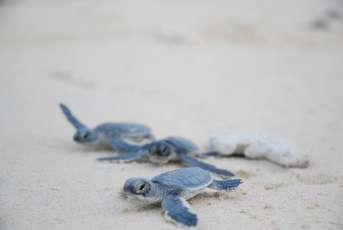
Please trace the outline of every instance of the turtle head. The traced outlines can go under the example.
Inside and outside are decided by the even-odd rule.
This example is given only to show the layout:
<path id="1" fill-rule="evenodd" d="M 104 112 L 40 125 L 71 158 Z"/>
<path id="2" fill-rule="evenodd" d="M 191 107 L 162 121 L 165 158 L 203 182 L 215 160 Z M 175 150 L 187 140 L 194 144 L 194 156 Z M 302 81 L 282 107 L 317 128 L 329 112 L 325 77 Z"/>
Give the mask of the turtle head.
<path id="1" fill-rule="evenodd" d="M 133 199 L 137 201 L 140 201 L 144 203 L 155 203 L 161 201 L 161 199 L 159 193 L 158 185 L 152 182 L 152 181 L 145 178 L 129 178 L 125 183 L 123 189 L 124 193 L 129 199 Z"/>
<path id="2" fill-rule="evenodd" d="M 149 150 L 149 159 L 152 163 L 159 164 L 163 164 L 167 163 L 172 160 L 175 156 L 175 154 L 174 147 L 171 145 L 163 141 L 159 141 L 161 142 L 156 142 L 150 145 Z"/>
<path id="3" fill-rule="evenodd" d="M 77 130 L 73 137 L 74 141 L 83 144 L 90 144 L 96 142 L 98 139 L 98 133 L 96 131 L 89 129 L 80 129 L 78 130 Z"/>

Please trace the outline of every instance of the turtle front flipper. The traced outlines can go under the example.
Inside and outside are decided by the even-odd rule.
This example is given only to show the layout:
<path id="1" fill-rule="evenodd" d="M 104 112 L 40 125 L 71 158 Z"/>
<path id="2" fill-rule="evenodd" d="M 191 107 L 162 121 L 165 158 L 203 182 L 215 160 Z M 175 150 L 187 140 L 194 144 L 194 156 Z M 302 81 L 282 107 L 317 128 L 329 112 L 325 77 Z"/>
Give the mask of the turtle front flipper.
<path id="1" fill-rule="evenodd" d="M 181 197 L 176 194 L 168 194 L 170 195 L 166 195 L 162 201 L 162 206 L 165 211 L 165 217 L 169 220 L 171 220 L 177 224 L 180 224 L 186 227 L 194 227 L 197 225 L 198 219 L 196 214 L 192 212 L 188 203 L 185 199 Z"/>
<path id="2" fill-rule="evenodd" d="M 78 130 L 85 129 L 87 129 L 88 128 L 75 117 L 67 106 L 62 103 L 61 103 L 59 104 L 62 111 L 66 117 L 69 122 Z"/>
<path id="3" fill-rule="evenodd" d="M 132 153 L 123 153 L 118 156 L 110 157 L 108 157 L 98 158 L 97 161 L 106 161 L 115 162 L 122 163 L 120 162 L 127 163 L 135 161 L 139 161 L 141 160 L 148 155 L 148 152 L 143 150 Z"/>
<path id="4" fill-rule="evenodd" d="M 193 157 L 186 154 L 180 154 L 180 160 L 181 160 L 183 164 L 190 166 L 198 167 L 203 169 L 221 176 L 230 177 L 234 176 L 235 175 L 231 172 L 227 170 L 218 168 L 213 165 L 203 162 Z"/>

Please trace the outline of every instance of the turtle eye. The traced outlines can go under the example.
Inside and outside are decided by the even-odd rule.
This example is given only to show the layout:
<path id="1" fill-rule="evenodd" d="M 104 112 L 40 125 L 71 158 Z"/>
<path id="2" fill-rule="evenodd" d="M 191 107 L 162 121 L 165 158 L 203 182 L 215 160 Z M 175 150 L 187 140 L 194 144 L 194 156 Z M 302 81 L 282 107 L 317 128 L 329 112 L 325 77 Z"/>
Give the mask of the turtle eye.
<path id="1" fill-rule="evenodd" d="M 167 146 L 163 145 L 161 148 L 161 151 L 162 155 L 169 155 L 169 150 Z"/>
<path id="2" fill-rule="evenodd" d="M 140 184 L 137 188 L 138 188 L 137 193 L 146 193 L 149 189 L 149 184 L 145 183 Z"/>
<path id="3" fill-rule="evenodd" d="M 88 139 L 88 138 L 90 134 L 89 132 L 88 132 L 84 134 L 83 137 L 84 139 Z"/>

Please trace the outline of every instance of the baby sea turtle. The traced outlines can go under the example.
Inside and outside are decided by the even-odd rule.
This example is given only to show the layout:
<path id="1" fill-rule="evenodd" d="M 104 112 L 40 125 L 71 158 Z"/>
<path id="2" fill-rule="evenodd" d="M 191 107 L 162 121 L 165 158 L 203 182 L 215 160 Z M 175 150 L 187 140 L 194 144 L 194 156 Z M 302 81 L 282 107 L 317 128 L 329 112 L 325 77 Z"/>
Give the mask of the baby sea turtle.
<path id="1" fill-rule="evenodd" d="M 68 121 L 73 125 L 76 130 L 73 138 L 75 142 L 91 146 L 100 147 L 109 147 L 116 150 L 120 151 L 123 145 L 128 142 L 132 142 L 137 144 L 146 141 L 152 142 L 154 138 L 150 128 L 144 125 L 135 123 L 115 122 L 111 122 L 101 124 L 92 129 L 86 126 L 77 119 L 66 105 L 60 103 L 61 108 Z"/>
<path id="2" fill-rule="evenodd" d="M 209 152 L 204 155 L 207 156 L 225 156 L 240 155 L 252 159 L 260 159 L 264 158 L 270 161 L 285 167 L 307 167 L 309 162 L 308 157 L 307 151 L 302 150 L 295 145 L 290 143 L 283 138 L 275 137 L 271 137 L 263 135 L 251 133 L 240 133 L 242 134 L 228 135 L 221 135 L 213 136 L 209 141 Z"/>
<path id="3" fill-rule="evenodd" d="M 126 162 L 146 160 L 159 165 L 168 163 L 169 162 L 180 162 L 185 165 L 199 167 L 206 170 L 214 173 L 218 175 L 228 177 L 235 175 L 231 172 L 224 169 L 220 169 L 210 164 L 200 161 L 194 157 L 200 152 L 197 146 L 191 141 L 185 138 L 181 137 L 168 137 L 163 139 L 154 141 L 141 146 L 137 146 L 126 144 L 122 144 L 121 153 L 123 153 L 118 156 L 110 157 L 98 158 L 99 161 L 109 161 Z"/>
<path id="4" fill-rule="evenodd" d="M 198 220 L 197 215 L 191 210 L 187 200 L 198 194 L 206 188 L 209 188 L 217 190 L 231 190 L 239 186 L 241 183 L 241 179 L 215 180 L 207 171 L 197 167 L 191 167 L 187 168 L 179 169 L 163 173 L 150 179 L 144 178 L 131 178 L 126 181 L 123 189 L 125 195 L 129 198 L 145 204 L 161 203 L 165 213 L 165 217 L 169 220 L 186 227 L 196 227 Z"/>

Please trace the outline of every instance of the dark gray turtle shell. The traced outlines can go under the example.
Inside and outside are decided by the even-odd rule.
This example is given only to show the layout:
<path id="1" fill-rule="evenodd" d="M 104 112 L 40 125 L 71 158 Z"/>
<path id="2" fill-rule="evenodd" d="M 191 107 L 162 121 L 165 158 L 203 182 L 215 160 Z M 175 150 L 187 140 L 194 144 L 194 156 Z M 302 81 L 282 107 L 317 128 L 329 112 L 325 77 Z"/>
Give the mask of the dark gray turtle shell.
<path id="1" fill-rule="evenodd" d="M 147 136 L 151 135 L 152 132 L 150 128 L 141 124 L 133 123 L 120 122 L 116 123 L 104 123 L 96 127 L 95 129 L 109 137 L 131 136 Z"/>
<path id="2" fill-rule="evenodd" d="M 183 189 L 199 189 L 207 186 L 211 183 L 213 179 L 209 172 L 200 168 L 196 167 L 189 167 L 187 168 L 179 169 L 163 173 L 153 178 L 152 179 L 152 183 L 153 182 L 170 187 L 178 188 Z"/>

